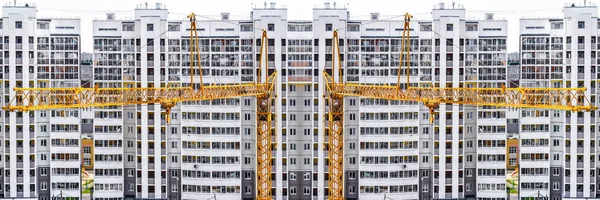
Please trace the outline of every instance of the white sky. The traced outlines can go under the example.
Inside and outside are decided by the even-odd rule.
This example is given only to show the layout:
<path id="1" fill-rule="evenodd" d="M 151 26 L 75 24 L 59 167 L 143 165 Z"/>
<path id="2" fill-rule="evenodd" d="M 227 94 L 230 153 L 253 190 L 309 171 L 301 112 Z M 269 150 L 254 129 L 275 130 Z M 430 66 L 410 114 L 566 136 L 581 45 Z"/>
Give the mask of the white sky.
<path id="1" fill-rule="evenodd" d="M 518 24 L 521 17 L 543 16 L 550 17 L 562 17 L 562 9 L 566 3 L 575 3 L 582 4 L 584 0 L 455 0 L 456 4 L 462 4 L 467 11 L 467 16 L 482 18 L 486 12 L 493 12 L 497 18 L 507 19 L 509 36 L 507 43 L 509 52 L 518 52 Z M 115 12 L 118 18 L 132 18 L 134 7 L 147 1 L 141 0 L 30 0 L 26 3 L 35 3 L 38 9 L 38 17 L 77 17 L 81 19 L 82 29 L 82 52 L 92 52 L 92 20 L 105 18 L 105 12 Z M 351 16 L 367 16 L 373 12 L 377 12 L 381 15 L 380 19 L 409 12 L 414 14 L 415 18 L 430 19 L 431 8 L 438 3 L 445 2 L 447 7 L 452 5 L 452 0 L 418 0 L 414 1 L 402 0 L 337 0 L 337 6 L 341 7 L 347 4 Z M 217 16 L 222 12 L 227 12 L 234 16 L 249 16 L 253 3 L 259 7 L 263 7 L 264 0 L 152 0 L 147 3 L 153 7 L 156 2 L 163 3 L 171 13 L 189 13 L 194 12 L 199 15 L 206 15 Z M 266 2 L 276 2 L 278 6 L 284 6 L 288 8 L 288 20 L 308 20 L 312 18 L 312 9 L 316 6 L 322 7 L 324 2 L 334 2 L 330 0 L 270 0 Z M 184 15 L 169 15 L 174 18 L 183 18 Z M 599 0 L 587 0 L 594 3 Z M 21 0 L 18 0 L 17 3 L 25 3 Z M 14 2 L 5 0 L 3 2 Z"/>

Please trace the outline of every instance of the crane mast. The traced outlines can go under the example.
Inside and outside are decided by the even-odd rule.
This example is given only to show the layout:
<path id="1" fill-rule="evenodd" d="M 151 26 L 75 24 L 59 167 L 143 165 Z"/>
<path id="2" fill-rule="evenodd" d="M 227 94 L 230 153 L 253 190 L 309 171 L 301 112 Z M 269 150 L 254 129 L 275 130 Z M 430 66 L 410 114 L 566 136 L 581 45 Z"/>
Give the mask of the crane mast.
<path id="1" fill-rule="evenodd" d="M 187 17 L 190 21 L 190 87 L 169 87 L 153 88 L 101 88 L 97 86 L 90 88 L 13 88 L 15 94 L 7 105 L 1 109 L 12 112 L 26 112 L 30 111 L 72 108 L 81 108 L 119 106 L 146 104 L 160 104 L 165 111 L 165 119 L 169 124 L 171 108 L 181 102 L 246 97 L 256 97 L 257 131 L 257 199 L 264 200 L 271 200 L 271 164 L 272 128 L 273 118 L 271 105 L 275 96 L 276 70 L 269 74 L 267 56 L 267 30 L 262 30 L 261 40 L 260 59 L 257 76 L 257 80 L 253 83 L 248 83 L 213 85 L 204 85 L 202 71 L 200 51 L 196 23 L 196 15 L 192 13 Z M 199 88 L 195 87 L 195 77 L 196 71 L 199 75 Z"/>
<path id="2" fill-rule="evenodd" d="M 433 123 L 435 110 L 442 104 L 461 104 L 465 105 L 522 108 L 541 109 L 562 110 L 575 112 L 592 111 L 598 109 L 588 99 L 585 94 L 586 88 L 507 88 L 503 86 L 499 88 L 442 88 L 436 87 L 432 84 L 428 87 L 410 87 L 410 21 L 413 17 L 406 12 L 404 20 L 400 51 L 400 63 L 398 67 L 398 81 L 395 86 L 391 85 L 378 85 L 354 83 L 347 83 L 343 80 L 342 65 L 339 61 L 340 53 L 338 29 L 334 31 L 332 40 L 334 45 L 332 55 L 337 57 L 332 67 L 332 76 L 324 70 L 324 80 L 326 89 L 325 96 L 329 104 L 328 118 L 329 148 L 329 195 L 328 200 L 344 200 L 343 152 L 343 101 L 344 97 L 372 98 L 403 101 L 418 102 L 429 109 L 430 122 Z M 401 70 L 405 70 L 406 78 L 406 88 L 401 88 Z M 339 75 L 335 75 L 337 70 Z M 402 68 L 403 64 L 406 68 Z"/>

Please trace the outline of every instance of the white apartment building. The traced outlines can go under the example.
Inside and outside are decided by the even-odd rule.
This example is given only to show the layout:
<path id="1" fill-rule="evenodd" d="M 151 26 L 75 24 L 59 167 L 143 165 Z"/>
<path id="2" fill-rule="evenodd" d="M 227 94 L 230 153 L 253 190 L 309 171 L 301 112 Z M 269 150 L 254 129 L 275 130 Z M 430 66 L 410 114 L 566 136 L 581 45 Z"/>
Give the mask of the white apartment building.
<path id="1" fill-rule="evenodd" d="M 327 5 L 313 9 L 313 19 L 309 21 L 287 21 L 287 9 L 272 5 L 253 9 L 250 19 L 235 20 L 226 12 L 219 19 L 198 20 L 202 70 L 204 84 L 224 84 L 254 82 L 262 28 L 268 31 L 269 71 L 278 70 L 277 89 L 279 94 L 275 102 L 277 150 L 273 152 L 273 198 L 278 199 L 325 199 L 327 195 L 327 145 L 323 115 L 326 110 L 321 70 L 332 71 L 332 30 L 339 29 L 346 81 L 373 84 L 395 84 L 403 20 L 379 20 L 379 14 L 374 13 L 366 20 L 350 20 L 348 9 Z M 222 199 L 252 199 L 256 196 L 255 98 L 240 98 L 197 102 L 184 102 L 173 109 L 171 123 L 166 125 L 160 105 L 146 105 L 94 109 L 95 170 L 96 174 L 94 199 L 124 198 L 129 199 L 199 199 L 215 197 Z M 348 98 L 345 125 L 345 196 L 349 199 L 387 198 L 402 199 L 464 198 L 468 197 L 505 198 L 504 178 L 505 136 L 506 128 L 505 109 L 442 105 L 436 113 L 436 124 L 429 124 L 429 109 L 414 103 L 371 99 Z M 94 20 L 94 84 L 100 87 L 162 87 L 167 84 L 189 86 L 189 20 L 171 20 L 167 10 L 160 4 L 150 5 L 139 5 L 132 20 L 120 20 L 113 14 L 107 14 L 107 20 Z M 494 19 L 490 14 L 479 20 L 468 20 L 462 7 L 445 8 L 443 4 L 433 10 L 433 20 L 414 19 L 411 23 L 411 86 L 435 85 L 442 87 L 498 87 L 505 82 L 506 52 L 506 21 Z M 197 75 L 194 87 L 199 87 Z M 403 88 L 407 79 L 402 78 Z"/>
<path id="2" fill-rule="evenodd" d="M 521 174 L 520 195 L 521 199 L 532 197 L 544 199 L 581 198 L 597 197 L 600 192 L 597 184 L 600 179 L 595 169 L 600 166 L 596 160 L 598 151 L 597 147 L 596 112 L 579 112 L 581 113 L 531 110 L 523 110 L 520 117 L 521 122 L 520 167 Z M 564 7 L 564 18 L 525 18 L 520 20 L 521 86 L 529 87 L 578 88 L 587 87 L 586 95 L 593 103 L 597 104 L 596 98 L 597 84 L 597 62 L 598 40 L 600 24 L 598 20 L 598 8 L 594 6 L 573 4 Z"/>
<path id="3" fill-rule="evenodd" d="M 2 183 L 0 194 L 2 198 L 42 199 L 49 200 L 60 196 L 80 199 L 80 110 L 59 110 L 36 112 L 4 112 L 2 123 L 3 130 L 2 141 L 0 171 Z M 59 87 L 79 87 L 80 19 L 37 18 L 37 8 L 28 4 L 19 5 L 11 4 L 2 7 L 2 18 L 0 25 L 2 60 L 3 88 L 2 93 L 4 97 L 3 105 L 6 105 L 15 93 L 11 88 L 30 87 L 40 88 Z"/>

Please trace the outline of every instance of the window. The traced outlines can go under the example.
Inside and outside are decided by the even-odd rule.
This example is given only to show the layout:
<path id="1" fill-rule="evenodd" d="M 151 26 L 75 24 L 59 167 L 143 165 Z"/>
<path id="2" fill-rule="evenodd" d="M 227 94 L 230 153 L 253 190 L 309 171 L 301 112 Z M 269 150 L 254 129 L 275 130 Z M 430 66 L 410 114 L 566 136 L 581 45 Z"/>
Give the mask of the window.
<path id="1" fill-rule="evenodd" d="M 429 171 L 422 171 L 422 178 L 428 178 L 429 176 Z"/>
<path id="2" fill-rule="evenodd" d="M 38 29 L 49 29 L 49 23 L 38 23 L 37 26 Z"/>
<path id="3" fill-rule="evenodd" d="M 177 184 L 172 184 L 172 188 L 171 192 L 177 192 L 178 186 L 177 188 Z"/>
<path id="4" fill-rule="evenodd" d="M 147 24 L 147 31 L 154 31 L 154 27 L 153 24 Z"/>
<path id="5" fill-rule="evenodd" d="M 310 195 L 310 187 L 304 187 L 303 192 L 304 195 Z"/>
<path id="6" fill-rule="evenodd" d="M 579 21 L 578 24 L 578 28 L 581 29 L 585 29 L 585 22 L 583 21 Z"/>
<path id="7" fill-rule="evenodd" d="M 509 158 L 509 166 L 516 166 L 516 158 Z"/>
<path id="8" fill-rule="evenodd" d="M 424 192 L 428 192 L 429 188 L 429 185 L 427 184 L 423 184 L 422 187 L 423 185 L 422 190 Z"/>
<path id="9" fill-rule="evenodd" d="M 296 187 L 290 187 L 290 195 L 296 195 L 297 194 Z"/>
<path id="10" fill-rule="evenodd" d="M 465 185 L 466 191 L 471 191 L 471 185 L 472 184 L 468 183 Z"/>
<path id="11" fill-rule="evenodd" d="M 355 194 L 356 193 L 355 188 L 354 186 L 349 186 L 348 189 L 349 194 Z"/>
<path id="12" fill-rule="evenodd" d="M 471 169 L 467 169 L 466 172 L 466 176 L 468 177 L 472 177 L 472 170 Z"/>
<path id="13" fill-rule="evenodd" d="M 41 182 L 40 187 L 41 190 L 47 190 L 48 189 L 47 182 Z"/>
<path id="14" fill-rule="evenodd" d="M 348 25 L 347 27 L 347 31 L 350 32 L 359 32 L 360 30 L 360 26 L 358 25 Z"/>
<path id="15" fill-rule="evenodd" d="M 356 171 L 352 171 L 348 172 L 348 175 L 349 179 L 356 179 Z"/>
<path id="16" fill-rule="evenodd" d="M 453 24 L 447 24 L 447 31 L 453 31 Z"/>
<path id="17" fill-rule="evenodd" d="M 268 31 L 274 31 L 275 29 L 275 25 L 273 24 L 268 24 Z"/>
<path id="18" fill-rule="evenodd" d="M 39 171 L 40 171 L 40 175 L 43 176 L 47 176 L 48 175 L 47 168 L 40 168 Z"/>
<path id="19" fill-rule="evenodd" d="M 252 187 L 250 186 L 246 186 L 245 189 L 245 193 L 247 194 L 251 194 L 252 192 Z"/>
<path id="20" fill-rule="evenodd" d="M 560 190 L 560 186 L 559 182 L 553 182 L 553 187 L 552 185 L 553 189 L 554 190 Z"/>
<path id="21" fill-rule="evenodd" d="M 349 163 L 352 164 L 356 164 L 356 157 L 349 157 Z"/>
<path id="22" fill-rule="evenodd" d="M 325 27 L 326 31 L 332 31 L 332 24 L 328 24 L 330 23 L 326 24 L 326 29 Z"/>
<path id="23" fill-rule="evenodd" d="M 551 23 L 551 29 L 563 29 L 563 22 L 554 22 L 556 23 Z"/>
<path id="24" fill-rule="evenodd" d="M 134 24 L 123 24 L 122 29 L 122 31 L 134 31 L 135 29 L 135 28 Z"/>
<path id="25" fill-rule="evenodd" d="M 424 24 L 420 25 L 420 31 L 423 32 L 428 32 L 432 31 L 432 25 L 430 24 Z"/>
<path id="26" fill-rule="evenodd" d="M 289 174 L 290 178 L 290 180 L 296 180 L 297 175 L 296 174 L 295 172 L 290 172 L 290 176 Z"/>
<path id="27" fill-rule="evenodd" d="M 517 152 L 517 148 L 515 147 L 509 147 L 509 153 L 512 153 L 510 154 L 515 153 Z"/>
<path id="28" fill-rule="evenodd" d="M 423 143 L 423 148 L 428 148 L 428 143 L 429 142 L 425 141 Z"/>
<path id="29" fill-rule="evenodd" d="M 303 176 L 304 180 L 310 180 L 310 172 L 305 172 Z"/>
<path id="30" fill-rule="evenodd" d="M 20 21 L 16 21 L 15 24 L 15 28 L 18 29 L 22 29 L 22 22 Z"/>
<path id="31" fill-rule="evenodd" d="M 467 24 L 466 27 L 466 31 L 477 31 L 478 29 L 478 25 L 476 24 Z"/>

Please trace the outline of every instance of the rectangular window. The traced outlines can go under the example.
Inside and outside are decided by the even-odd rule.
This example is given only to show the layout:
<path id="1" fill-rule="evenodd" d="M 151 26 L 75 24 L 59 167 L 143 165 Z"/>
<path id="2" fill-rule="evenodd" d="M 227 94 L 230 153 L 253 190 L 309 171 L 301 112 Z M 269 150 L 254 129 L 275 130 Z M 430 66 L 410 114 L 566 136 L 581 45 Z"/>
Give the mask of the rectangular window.
<path id="1" fill-rule="evenodd" d="M 563 29 L 563 22 L 553 22 L 555 23 L 551 23 L 551 29 Z"/>
<path id="2" fill-rule="evenodd" d="M 423 32 L 428 32 L 432 31 L 432 25 L 430 24 L 424 24 L 420 25 L 420 31 Z"/>
<path id="3" fill-rule="evenodd" d="M 447 31 L 453 31 L 453 24 L 447 24 Z"/>
<path id="4" fill-rule="evenodd" d="M 510 154 L 515 153 L 517 152 L 517 148 L 515 147 L 509 147 L 509 153 L 512 153 Z"/>
<path id="5" fill-rule="evenodd" d="M 581 29 L 585 29 L 585 22 L 583 21 L 579 21 L 578 24 L 578 28 Z"/>
<path id="6" fill-rule="evenodd" d="M 467 24 L 466 27 L 466 31 L 477 31 L 478 29 L 478 25 L 476 24 Z"/>
<path id="7" fill-rule="evenodd" d="M 303 192 L 304 195 L 310 195 L 310 187 L 304 187 Z"/>
<path id="8" fill-rule="evenodd" d="M 326 29 L 325 27 L 326 31 L 332 31 L 333 27 L 332 29 L 332 24 L 328 24 L 330 23 L 326 24 Z"/>
<path id="9" fill-rule="evenodd" d="M 147 24 L 147 31 L 154 31 L 154 27 L 153 24 Z"/>
<path id="10" fill-rule="evenodd" d="M 18 29 L 22 29 L 22 22 L 20 21 L 16 21 L 15 24 L 15 28 Z"/>
<path id="11" fill-rule="evenodd" d="M 273 24 L 268 24 L 268 31 L 275 31 L 275 25 Z"/>

